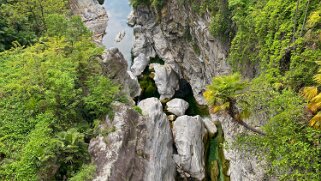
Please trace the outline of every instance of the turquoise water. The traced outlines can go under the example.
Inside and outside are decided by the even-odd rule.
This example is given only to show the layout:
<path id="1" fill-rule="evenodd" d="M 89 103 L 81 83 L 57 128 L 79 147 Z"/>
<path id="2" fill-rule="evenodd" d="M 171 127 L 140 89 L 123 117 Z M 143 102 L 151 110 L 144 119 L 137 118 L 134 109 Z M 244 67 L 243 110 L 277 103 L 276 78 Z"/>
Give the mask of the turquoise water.
<path id="1" fill-rule="evenodd" d="M 129 65 L 131 65 L 131 49 L 133 45 L 133 29 L 127 25 L 127 18 L 131 11 L 131 7 L 128 0 L 105 0 L 104 5 L 105 9 L 107 10 L 108 18 L 108 24 L 106 30 L 106 34 L 103 39 L 103 43 L 107 48 L 116 47 L 122 52 Z M 124 30 L 126 32 L 125 36 L 121 42 L 117 42 L 116 43 L 115 38 L 119 32 L 120 32 Z"/>

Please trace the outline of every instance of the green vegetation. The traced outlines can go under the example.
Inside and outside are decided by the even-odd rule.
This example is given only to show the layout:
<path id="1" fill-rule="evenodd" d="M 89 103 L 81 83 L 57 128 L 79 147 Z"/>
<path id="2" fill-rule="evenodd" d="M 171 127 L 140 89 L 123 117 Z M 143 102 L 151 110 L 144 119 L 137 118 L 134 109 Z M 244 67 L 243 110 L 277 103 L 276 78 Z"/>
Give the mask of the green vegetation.
<path id="1" fill-rule="evenodd" d="M 157 9 L 160 9 L 165 5 L 166 1 L 167 0 L 130 0 L 132 6 L 135 7 L 136 7 L 140 5 L 144 5 L 151 6 Z"/>
<path id="2" fill-rule="evenodd" d="M 209 144 L 209 149 L 208 153 L 209 153 L 207 162 L 208 168 L 207 172 L 211 180 L 224 181 L 229 181 L 229 177 L 227 174 L 229 166 L 229 164 L 228 160 L 225 160 L 224 155 L 223 148 L 224 140 L 224 136 L 221 124 L 219 122 L 215 124 L 218 129 L 218 131 L 216 134 L 214 138 L 210 139 Z"/>
<path id="3" fill-rule="evenodd" d="M 240 111 L 236 105 L 240 102 L 244 104 L 249 104 L 243 99 L 241 99 L 242 93 L 246 85 L 246 82 L 241 80 L 240 75 L 236 73 L 231 75 L 224 76 L 214 77 L 211 84 L 207 86 L 207 88 L 204 93 L 204 97 L 208 104 L 211 108 L 212 113 L 216 113 L 221 111 L 225 111 L 229 115 L 230 115 L 233 121 L 258 134 L 264 135 L 264 133 L 246 124 L 243 120 L 249 117 L 249 112 L 246 106 Z"/>
<path id="4" fill-rule="evenodd" d="M 91 34 L 84 26 L 79 17 L 70 17 L 66 7 L 64 1 L 53 0 L 47 1 L 30 0 L 28 1 L 6 1 L 1 4 L 0 10 L 4 31 L 0 31 L 0 36 L 10 37 L 7 39 L 1 39 L 1 50 L 9 49 L 0 53 L 0 180 L 89 180 L 96 169 L 90 164 L 90 159 L 88 151 L 88 142 L 94 135 L 95 120 L 103 118 L 107 114 L 112 114 L 111 103 L 116 100 L 124 101 L 119 92 L 119 87 L 103 76 L 100 63 L 96 57 L 104 51 L 91 41 Z"/>
<path id="5" fill-rule="evenodd" d="M 317 70 L 321 55 L 321 2 L 317 0 L 264 0 L 260 1 L 250 0 L 228 0 L 229 15 L 214 22 L 216 12 L 210 1 L 202 0 L 201 3 L 194 3 L 198 8 L 198 12 L 203 13 L 208 10 L 213 14 L 211 27 L 227 18 L 232 20 L 229 29 L 231 38 L 228 59 L 234 70 L 246 76 L 250 71 L 254 77 L 238 96 L 233 95 L 236 105 L 242 110 L 248 110 L 259 125 L 266 124 L 260 128 L 265 132 L 265 136 L 246 134 L 240 135 L 234 147 L 250 154 L 257 153 L 266 159 L 270 173 L 282 180 L 320 180 L 321 157 L 320 153 L 321 149 L 320 140 L 321 134 L 320 129 L 320 102 L 319 98 L 320 78 Z M 225 98 L 221 95 L 229 95 L 225 89 L 219 88 L 220 84 L 216 82 L 210 86 L 209 90 L 215 88 L 213 92 L 209 92 L 205 95 L 209 101 L 209 105 L 217 105 L 221 110 L 228 109 L 231 104 L 226 99 L 222 101 L 213 98 Z M 227 88 L 233 91 L 234 81 L 228 81 L 223 88 Z M 211 31 L 214 36 L 220 36 L 216 33 L 225 30 L 218 26 L 216 31 Z M 213 5 L 220 10 L 220 5 Z M 306 99 L 302 98 L 302 93 Z"/>

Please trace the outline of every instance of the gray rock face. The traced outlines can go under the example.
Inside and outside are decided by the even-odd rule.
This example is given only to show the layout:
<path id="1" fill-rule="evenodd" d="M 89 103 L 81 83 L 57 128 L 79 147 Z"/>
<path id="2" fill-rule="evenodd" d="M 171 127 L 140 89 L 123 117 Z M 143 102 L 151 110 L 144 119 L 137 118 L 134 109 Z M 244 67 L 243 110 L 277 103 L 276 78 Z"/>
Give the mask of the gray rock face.
<path id="1" fill-rule="evenodd" d="M 182 99 L 174 98 L 176 99 L 170 100 L 170 101 L 166 103 L 166 107 L 167 111 L 176 115 L 177 116 L 182 116 L 184 115 L 186 110 L 188 109 L 189 105 L 189 103 Z"/>
<path id="2" fill-rule="evenodd" d="M 70 7 L 71 9 L 73 14 L 78 15 L 81 17 L 85 24 L 93 33 L 95 43 L 96 42 L 100 44 L 105 33 L 105 30 L 107 26 L 108 17 L 106 12 L 102 5 L 99 4 L 97 0 L 69 0 Z"/>
<path id="3" fill-rule="evenodd" d="M 205 177 L 205 152 L 204 143 L 207 138 L 207 132 L 204 124 L 199 116 L 192 117 L 190 116 L 182 116 L 177 118 L 173 125 L 173 131 L 174 139 L 178 154 L 174 156 L 175 161 L 177 165 L 178 171 L 181 175 L 181 176 L 186 178 L 191 177 L 197 180 L 203 180 Z"/>
<path id="4" fill-rule="evenodd" d="M 138 181 L 143 180 L 146 171 L 145 166 L 148 161 L 145 157 L 144 148 L 148 133 L 145 125 L 145 121 L 142 116 L 127 106 L 122 104 L 113 105 L 115 114 L 113 120 L 107 118 L 105 123 L 101 125 L 101 129 L 115 130 L 106 136 L 100 136 L 90 141 L 89 150 L 94 162 L 97 166 L 96 175 L 94 179 L 96 181 L 104 181 L 108 180 L 112 181 L 116 180 L 118 181 L 133 180 Z"/>
<path id="5" fill-rule="evenodd" d="M 128 17 L 127 22 L 128 25 L 132 27 L 136 24 L 136 17 L 134 11 L 131 11 L 131 12 Z"/>
<path id="6" fill-rule="evenodd" d="M 156 98 L 149 98 L 140 102 L 138 105 L 142 110 L 144 116 L 147 121 L 146 124 L 148 134 L 148 140 L 145 145 L 145 151 L 148 156 L 148 163 L 146 167 L 146 173 L 143 180 L 150 181 L 174 181 L 176 172 L 175 165 L 173 158 L 173 139 L 171 129 L 166 115 L 163 111 L 162 103 Z"/>
<path id="7" fill-rule="evenodd" d="M 140 7 L 134 10 L 132 19 L 135 19 L 134 23 L 135 45 L 133 49 L 133 52 L 136 57 L 140 52 L 153 55 L 155 53 L 162 59 L 182 78 L 188 81 L 192 88 L 194 96 L 199 104 L 205 104 L 202 94 L 204 92 L 206 85 L 210 83 L 213 76 L 214 76 L 230 73 L 230 68 L 226 62 L 226 57 L 229 47 L 210 35 L 208 28 L 210 21 L 210 15 L 200 16 L 196 13 L 187 5 L 180 5 L 177 0 L 168 0 L 162 12 L 161 21 L 157 21 L 157 15 L 153 10 L 146 7 Z"/>
<path id="8" fill-rule="evenodd" d="M 134 181 L 150 180 L 157 181 L 174 181 L 176 172 L 175 163 L 173 159 L 173 140 L 171 130 L 166 116 L 162 110 L 162 105 L 158 99 L 154 98 L 150 98 L 140 102 L 139 106 L 143 111 L 143 116 L 138 113 L 128 106 L 118 103 L 114 104 L 113 109 L 115 115 L 111 121 L 108 117 L 105 122 L 99 126 L 104 133 L 109 129 L 109 134 L 92 139 L 89 146 L 89 151 L 97 168 L 96 174 L 94 180 L 97 181 L 125 181 L 129 180 Z"/>
<path id="9" fill-rule="evenodd" d="M 128 68 L 127 62 L 124 58 L 120 51 L 116 48 L 112 48 L 108 50 L 105 50 L 104 54 L 102 55 L 103 61 L 103 70 L 106 75 L 120 84 L 123 88 L 122 90 L 126 93 L 128 93 L 131 97 L 135 97 L 140 95 L 141 91 L 141 89 L 137 79 L 132 73 L 127 70 Z"/>
<path id="10" fill-rule="evenodd" d="M 136 57 L 141 53 L 146 54 L 144 55 L 148 58 L 155 57 L 156 55 L 156 53 L 153 47 L 153 41 L 145 36 L 146 35 L 143 27 L 139 25 L 135 25 L 133 29 L 134 33 L 134 45 L 132 49 L 132 53 L 134 57 Z M 150 34 L 149 32 L 149 36 L 152 36 L 151 32 Z"/>
<path id="11" fill-rule="evenodd" d="M 272 177 L 268 176 L 265 170 L 266 166 L 264 163 L 259 161 L 258 156 L 251 154 L 250 156 L 246 153 L 237 150 L 229 149 L 224 149 L 224 154 L 226 159 L 230 160 L 230 167 L 228 173 L 230 176 L 231 181 L 241 181 L 239 180 L 252 181 L 274 180 Z M 216 120 L 221 122 L 224 133 L 224 137 L 227 144 L 232 144 L 238 134 L 248 131 L 243 127 L 232 121 L 232 119 L 227 113 L 220 114 L 211 114 L 213 120 Z M 247 123 L 251 124 L 248 120 Z"/>
<path id="12" fill-rule="evenodd" d="M 155 72 L 154 80 L 157 87 L 158 92 L 160 95 L 160 100 L 162 100 L 169 99 L 173 97 L 175 93 L 175 91 L 179 89 L 179 80 L 177 75 L 170 66 L 166 64 L 164 65 L 157 64 L 153 64 L 153 68 Z"/>
<path id="13" fill-rule="evenodd" d="M 131 70 L 135 76 L 138 76 L 142 74 L 142 73 L 145 69 L 149 63 L 149 58 L 148 60 L 146 56 L 144 55 L 146 54 L 141 53 L 134 59 L 133 64 L 131 68 Z"/>

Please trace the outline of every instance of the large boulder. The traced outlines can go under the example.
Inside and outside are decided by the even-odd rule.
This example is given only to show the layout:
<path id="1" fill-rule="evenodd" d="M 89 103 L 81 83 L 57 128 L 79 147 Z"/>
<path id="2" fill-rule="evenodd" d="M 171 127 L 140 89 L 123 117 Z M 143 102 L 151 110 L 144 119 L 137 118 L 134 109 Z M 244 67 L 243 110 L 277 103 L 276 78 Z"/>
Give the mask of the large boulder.
<path id="1" fill-rule="evenodd" d="M 179 89 L 179 80 L 177 75 L 173 69 L 167 64 L 163 65 L 157 64 L 151 64 L 152 68 L 155 72 L 154 80 L 157 87 L 158 92 L 160 95 L 160 100 L 162 100 L 169 99 L 173 97 L 175 93 L 175 91 Z"/>
<path id="2" fill-rule="evenodd" d="M 146 57 L 144 53 L 141 53 L 134 59 L 133 64 L 131 68 L 131 70 L 135 76 L 137 76 L 141 75 L 149 63 L 149 59 Z"/>
<path id="3" fill-rule="evenodd" d="M 143 180 L 146 171 L 145 166 L 148 160 L 145 158 L 144 149 L 148 134 L 145 123 L 146 122 L 141 115 L 129 107 L 123 104 L 118 103 L 114 105 L 114 116 L 112 120 L 108 118 L 106 120 L 100 127 L 101 135 L 91 140 L 89 146 L 89 151 L 93 160 L 97 167 L 95 178 L 92 180 L 99 181 L 104 181 L 108 180 L 113 181 L 122 181 L 129 180 L 138 181 Z M 107 135 L 103 135 L 104 131 Z"/>
<path id="4" fill-rule="evenodd" d="M 72 13 L 81 17 L 87 28 L 93 32 L 94 40 L 95 41 L 99 43 L 101 43 L 103 36 L 104 36 L 107 25 L 108 17 L 106 12 L 103 6 L 99 4 L 100 3 L 96 0 L 69 0 L 69 3 Z"/>
<path id="5" fill-rule="evenodd" d="M 103 70 L 106 75 L 121 85 L 123 89 L 122 90 L 126 93 L 133 97 L 139 96 L 141 92 L 141 89 L 137 79 L 132 73 L 132 72 L 128 71 L 128 66 L 127 62 L 120 51 L 116 48 L 110 48 L 112 49 L 107 49 L 102 56 L 103 61 L 102 59 Z"/>
<path id="6" fill-rule="evenodd" d="M 162 105 L 158 99 L 154 98 L 150 98 L 140 102 L 139 106 L 142 110 L 142 115 L 133 110 L 132 108 L 124 104 L 118 103 L 113 104 L 113 109 L 114 115 L 112 119 L 107 117 L 105 122 L 99 125 L 100 135 L 90 141 L 89 150 L 93 160 L 97 167 L 96 173 L 94 181 L 125 181 L 129 180 L 134 181 L 148 180 L 159 181 L 175 181 L 176 171 L 175 163 L 173 159 L 173 139 L 168 119 L 162 109 Z"/>
<path id="7" fill-rule="evenodd" d="M 178 171 L 184 179 L 190 177 L 200 181 L 204 179 L 206 174 L 205 163 L 205 156 L 206 158 L 204 144 L 207 140 L 207 131 L 202 121 L 200 116 L 191 117 L 186 115 L 177 118 L 173 125 L 173 130 L 174 140 L 177 150 L 177 155 L 173 156 L 177 166 Z"/>
<path id="8" fill-rule="evenodd" d="M 145 145 L 145 151 L 148 156 L 148 164 L 146 167 L 146 172 L 144 180 L 149 181 L 174 181 L 176 172 L 175 165 L 173 158 L 173 139 L 171 130 L 169 122 L 166 115 L 163 111 L 163 107 L 160 101 L 156 98 L 149 98 L 141 101 L 138 105 L 142 110 L 144 117 L 148 120 L 146 123 L 148 135 L 148 140 Z"/>
<path id="9" fill-rule="evenodd" d="M 189 103 L 182 99 L 174 98 L 176 99 L 170 100 L 170 101 L 166 103 L 166 110 L 171 113 L 175 114 L 177 116 L 182 116 L 186 113 L 185 112 L 189 107 Z"/>

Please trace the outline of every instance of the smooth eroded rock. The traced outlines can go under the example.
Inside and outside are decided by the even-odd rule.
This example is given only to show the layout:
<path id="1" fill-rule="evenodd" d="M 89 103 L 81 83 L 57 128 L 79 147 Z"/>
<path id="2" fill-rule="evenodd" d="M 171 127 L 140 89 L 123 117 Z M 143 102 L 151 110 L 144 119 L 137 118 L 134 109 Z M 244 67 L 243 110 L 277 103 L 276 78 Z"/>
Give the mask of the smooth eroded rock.
<path id="1" fill-rule="evenodd" d="M 174 181 L 175 179 L 176 170 L 175 163 L 173 159 L 173 139 L 171 130 L 169 122 L 166 115 L 163 111 L 163 107 L 160 101 L 156 98 L 149 98 L 139 102 L 138 106 L 142 109 L 142 113 L 147 121 L 146 123 L 148 134 L 148 140 L 145 145 L 145 151 L 148 156 L 148 164 L 145 169 L 146 169 L 146 173 L 143 180 L 150 181 Z"/>
<path id="2" fill-rule="evenodd" d="M 149 63 L 149 59 L 144 55 L 146 54 L 141 53 L 134 59 L 133 64 L 131 68 L 131 70 L 135 76 L 138 76 L 142 74 L 142 73 L 145 69 Z"/>
<path id="3" fill-rule="evenodd" d="M 176 99 L 170 100 L 170 101 L 166 103 L 166 107 L 167 111 L 176 115 L 177 116 L 183 116 L 188 108 L 189 107 L 189 103 L 182 99 L 174 98 Z"/>
<path id="4" fill-rule="evenodd" d="M 204 179 L 206 174 L 205 163 L 205 152 L 204 143 L 207 139 L 207 132 L 205 126 L 202 121 L 200 116 L 195 116 L 193 117 L 185 115 L 177 118 L 173 125 L 173 130 L 174 140 L 177 150 L 177 155 L 174 156 L 174 159 L 177 165 L 178 172 L 180 173 L 182 177 L 191 177 L 195 179 L 200 181 Z"/>
<path id="5" fill-rule="evenodd" d="M 162 100 L 169 99 L 173 97 L 175 93 L 175 91 L 179 89 L 179 80 L 177 75 L 173 69 L 168 65 L 167 64 L 163 65 L 157 64 L 153 64 L 153 68 L 155 72 L 155 77 L 153 78 L 157 87 L 158 92 L 160 95 L 160 100 Z"/>

